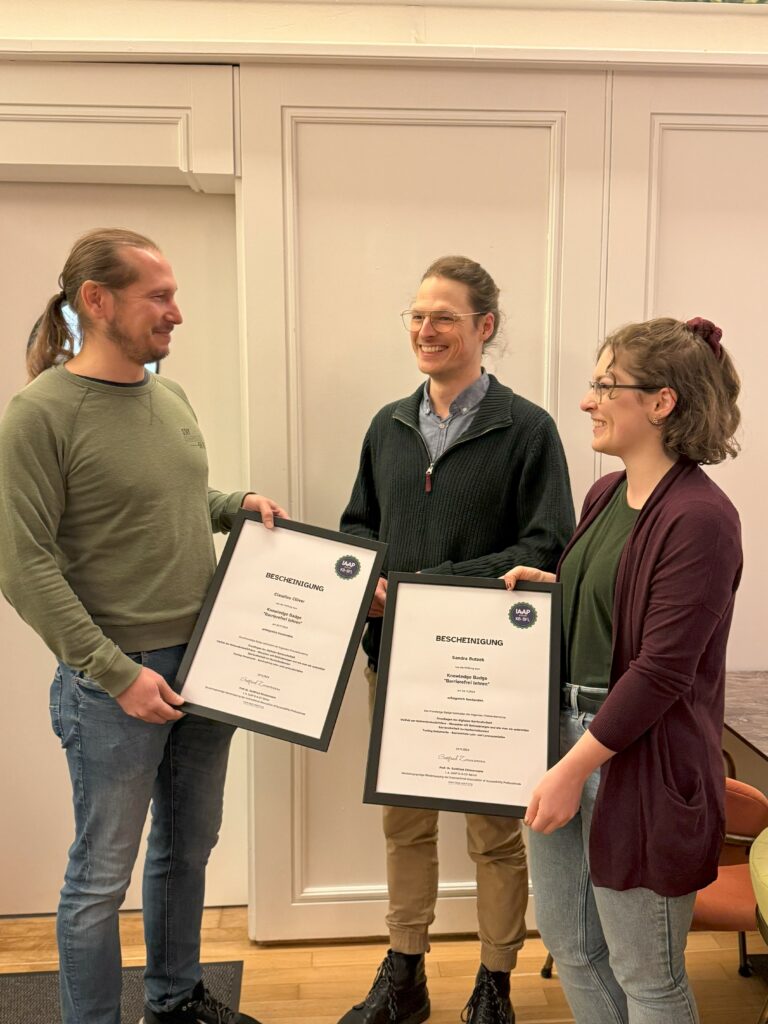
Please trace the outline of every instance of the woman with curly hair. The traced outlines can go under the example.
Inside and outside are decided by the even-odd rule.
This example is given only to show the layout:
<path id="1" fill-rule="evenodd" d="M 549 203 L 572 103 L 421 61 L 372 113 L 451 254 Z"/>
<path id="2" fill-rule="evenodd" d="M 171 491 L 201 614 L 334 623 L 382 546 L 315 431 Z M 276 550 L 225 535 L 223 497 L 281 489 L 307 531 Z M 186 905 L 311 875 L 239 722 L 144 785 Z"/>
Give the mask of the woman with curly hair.
<path id="1" fill-rule="evenodd" d="M 605 339 L 581 409 L 591 417 L 594 451 L 620 457 L 626 468 L 597 480 L 587 495 L 578 527 L 560 561 L 557 576 L 518 565 L 504 576 L 510 590 L 518 580 L 560 580 L 563 586 L 565 675 L 561 721 L 561 757 L 535 788 L 525 819 L 530 828 L 531 866 L 540 934 L 553 956 L 577 1024 L 696 1024 L 699 1018 L 685 971 L 684 950 L 697 890 L 715 880 L 724 827 L 724 784 L 721 754 L 726 646 L 742 564 L 740 525 L 735 507 L 699 465 L 717 463 L 737 453 L 739 380 L 714 324 L 700 318 L 686 322 L 661 318 L 626 326 Z"/>

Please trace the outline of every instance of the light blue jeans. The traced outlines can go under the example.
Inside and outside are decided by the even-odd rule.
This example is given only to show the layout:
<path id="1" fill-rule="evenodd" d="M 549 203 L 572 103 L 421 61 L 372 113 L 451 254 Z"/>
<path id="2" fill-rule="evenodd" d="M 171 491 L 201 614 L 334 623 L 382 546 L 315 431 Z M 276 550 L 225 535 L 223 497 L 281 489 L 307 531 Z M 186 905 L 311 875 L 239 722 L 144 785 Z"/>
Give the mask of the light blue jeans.
<path id="1" fill-rule="evenodd" d="M 696 893 L 676 898 L 663 897 L 644 887 L 621 891 L 592 886 L 589 873 L 588 848 L 591 819 L 600 776 L 595 771 L 583 789 L 580 812 L 566 825 L 550 835 L 530 832 L 530 860 L 538 926 L 545 945 L 551 953 L 577 1024 L 698 1024 L 699 1018 L 685 971 L 684 952 Z M 561 757 L 580 739 L 594 716 L 570 710 L 561 714 L 560 739 Z"/>
<path id="2" fill-rule="evenodd" d="M 73 788 L 75 831 L 57 917 L 62 1013 L 63 1024 L 120 1024 L 121 964 L 118 913 L 128 887 L 150 801 L 153 815 L 143 878 L 144 929 L 147 949 L 146 1000 L 154 1011 L 173 1009 L 200 981 L 199 948 L 206 865 L 220 828 L 227 759 L 233 728 L 192 714 L 167 725 L 148 724 L 125 714 L 117 702 L 91 681 L 61 664 L 52 682 L 50 706 L 53 729 L 65 749 Z M 137 662 L 156 670 L 173 686 L 184 648 L 180 646 L 130 655 Z"/>

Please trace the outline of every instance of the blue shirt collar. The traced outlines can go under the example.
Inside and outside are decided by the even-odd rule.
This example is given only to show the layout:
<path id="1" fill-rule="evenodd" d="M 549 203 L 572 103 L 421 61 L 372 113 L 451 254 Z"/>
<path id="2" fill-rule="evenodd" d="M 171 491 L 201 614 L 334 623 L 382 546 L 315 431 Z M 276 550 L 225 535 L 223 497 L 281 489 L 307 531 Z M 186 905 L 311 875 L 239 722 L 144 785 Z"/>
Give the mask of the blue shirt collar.
<path id="1" fill-rule="evenodd" d="M 475 408 L 483 399 L 487 393 L 490 381 L 489 377 L 485 370 L 481 368 L 481 375 L 455 398 L 449 409 L 449 418 L 459 413 L 465 413 Z M 436 415 L 432 406 L 429 390 L 430 378 L 424 382 L 422 411 L 426 414 Z"/>

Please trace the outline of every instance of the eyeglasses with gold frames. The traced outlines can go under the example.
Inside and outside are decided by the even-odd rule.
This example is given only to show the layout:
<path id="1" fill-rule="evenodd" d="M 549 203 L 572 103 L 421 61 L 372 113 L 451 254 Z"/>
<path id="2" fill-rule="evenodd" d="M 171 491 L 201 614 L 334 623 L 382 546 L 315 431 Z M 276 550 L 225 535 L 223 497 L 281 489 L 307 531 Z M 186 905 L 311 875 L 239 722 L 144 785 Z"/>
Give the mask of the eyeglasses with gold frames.
<path id="1" fill-rule="evenodd" d="M 418 332 L 423 327 L 425 320 L 429 320 L 433 329 L 438 333 L 446 333 L 453 329 L 458 321 L 466 317 L 486 315 L 481 312 L 474 312 L 458 314 L 445 310 L 426 312 L 414 310 L 406 310 L 400 314 L 404 327 L 410 332 Z"/>

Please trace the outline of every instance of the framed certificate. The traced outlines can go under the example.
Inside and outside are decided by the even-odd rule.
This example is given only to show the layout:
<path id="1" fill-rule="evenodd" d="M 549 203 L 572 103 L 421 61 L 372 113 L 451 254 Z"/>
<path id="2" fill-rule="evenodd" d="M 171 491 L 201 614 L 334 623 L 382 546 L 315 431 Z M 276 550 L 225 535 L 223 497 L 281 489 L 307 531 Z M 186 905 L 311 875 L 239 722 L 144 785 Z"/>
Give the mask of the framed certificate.
<path id="1" fill-rule="evenodd" d="M 365 802 L 522 817 L 536 783 L 559 756 L 561 584 L 520 583 L 514 591 L 507 591 L 502 580 L 392 573 L 389 579 L 364 798 Z"/>
<path id="2" fill-rule="evenodd" d="M 386 544 L 277 518 L 274 529 L 265 529 L 258 513 L 239 510 L 178 673 L 185 703 L 182 709 L 316 749 L 327 751 L 379 575 Z"/>

